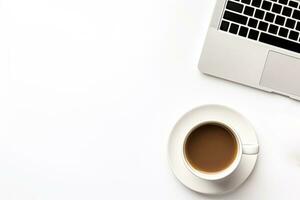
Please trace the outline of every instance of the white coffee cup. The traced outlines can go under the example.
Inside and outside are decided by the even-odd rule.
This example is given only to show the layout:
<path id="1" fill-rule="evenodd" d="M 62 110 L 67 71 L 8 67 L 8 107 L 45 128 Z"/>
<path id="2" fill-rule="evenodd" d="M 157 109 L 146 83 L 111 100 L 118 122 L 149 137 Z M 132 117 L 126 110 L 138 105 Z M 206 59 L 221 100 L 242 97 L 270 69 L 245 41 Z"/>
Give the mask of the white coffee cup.
<path id="1" fill-rule="evenodd" d="M 245 155 L 254 155 L 258 154 L 259 148 L 260 147 L 256 144 L 243 144 L 241 140 L 238 132 L 231 126 L 221 121 L 214 121 L 208 120 L 210 121 L 205 121 L 200 123 L 189 131 L 186 135 L 183 143 L 182 150 L 182 157 L 183 161 L 190 172 L 191 172 L 196 176 L 202 179 L 211 181 L 223 179 L 229 176 L 237 169 L 240 164 L 243 153 Z M 237 152 L 234 161 L 228 166 L 224 169 L 220 171 L 216 172 L 207 172 L 196 169 L 191 165 L 186 156 L 185 151 L 185 147 L 186 141 L 189 136 L 193 131 L 194 130 L 198 127 L 209 124 L 219 125 L 227 129 L 231 132 L 235 139 L 237 144 Z"/>

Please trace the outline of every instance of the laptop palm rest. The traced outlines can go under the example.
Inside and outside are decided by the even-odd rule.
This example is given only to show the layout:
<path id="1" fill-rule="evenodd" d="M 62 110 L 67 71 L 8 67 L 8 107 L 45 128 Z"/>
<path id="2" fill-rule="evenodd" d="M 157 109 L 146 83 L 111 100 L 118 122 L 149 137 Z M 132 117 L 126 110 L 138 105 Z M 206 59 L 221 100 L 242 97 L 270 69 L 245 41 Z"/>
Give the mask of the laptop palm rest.
<path id="1" fill-rule="evenodd" d="M 299 79 L 300 71 L 300 59 L 279 53 L 272 51 L 270 51 L 267 57 L 263 73 L 261 77 L 260 84 L 262 86 L 273 90 L 277 92 L 288 93 L 293 95 L 300 96 L 300 77 Z"/>

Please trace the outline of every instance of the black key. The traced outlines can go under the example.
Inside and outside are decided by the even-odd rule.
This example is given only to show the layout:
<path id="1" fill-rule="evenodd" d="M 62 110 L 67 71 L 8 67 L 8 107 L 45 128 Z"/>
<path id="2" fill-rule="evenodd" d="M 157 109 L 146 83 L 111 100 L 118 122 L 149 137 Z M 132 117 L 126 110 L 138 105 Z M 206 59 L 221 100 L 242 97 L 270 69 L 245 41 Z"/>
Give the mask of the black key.
<path id="1" fill-rule="evenodd" d="M 268 32 L 273 34 L 277 34 L 279 27 L 275 25 L 271 24 L 269 27 L 269 28 Z"/>
<path id="2" fill-rule="evenodd" d="M 279 0 L 279 3 L 286 5 L 287 5 L 288 1 L 289 0 Z"/>
<path id="3" fill-rule="evenodd" d="M 296 21 L 291 19 L 287 19 L 286 22 L 285 26 L 292 29 L 294 28 Z"/>
<path id="4" fill-rule="evenodd" d="M 241 13 L 243 10 L 244 5 L 243 7 L 243 5 L 232 1 L 228 1 L 226 8 L 229 10 L 235 11 Z"/>
<path id="5" fill-rule="evenodd" d="M 268 23 L 261 21 L 260 22 L 258 28 L 259 30 L 263 31 L 267 31 L 268 27 Z"/>
<path id="6" fill-rule="evenodd" d="M 277 2 L 277 0 L 276 0 L 272 0 L 270 1 Z"/>
<path id="7" fill-rule="evenodd" d="M 246 6 L 244 11 L 244 15 L 245 14 L 249 16 L 252 16 L 254 12 L 254 8 L 247 6 Z"/>
<path id="8" fill-rule="evenodd" d="M 272 3 L 268 1 L 263 1 L 262 8 L 265 10 L 269 11 L 271 9 Z"/>
<path id="9" fill-rule="evenodd" d="M 246 27 L 242 26 L 241 28 L 240 26 L 239 34 L 240 36 L 245 37 L 247 36 L 248 32 L 249 29 Z"/>
<path id="10" fill-rule="evenodd" d="M 255 12 L 254 17 L 259 19 L 263 19 L 264 17 L 265 12 L 263 10 L 257 9 Z"/>
<path id="11" fill-rule="evenodd" d="M 249 33 L 248 38 L 255 40 L 257 40 L 259 35 L 259 32 L 255 30 L 253 30 L 251 29 Z"/>
<path id="12" fill-rule="evenodd" d="M 229 31 L 230 33 L 237 34 L 239 27 L 237 24 L 231 24 Z"/>
<path id="13" fill-rule="evenodd" d="M 230 23 L 226 21 L 222 21 L 221 24 L 220 29 L 224 31 L 228 31 L 229 25 Z"/>
<path id="14" fill-rule="evenodd" d="M 278 4 L 273 4 L 272 11 L 273 12 L 280 14 L 282 9 L 282 6 Z"/>
<path id="15" fill-rule="evenodd" d="M 279 31 L 279 35 L 283 37 L 287 37 L 288 33 L 289 30 L 285 28 L 281 27 Z"/>
<path id="16" fill-rule="evenodd" d="M 300 22 L 298 22 L 296 26 L 296 30 L 300 31 Z"/>
<path id="17" fill-rule="evenodd" d="M 300 43 L 298 43 L 281 38 L 262 32 L 260 35 L 259 41 L 270 45 L 276 46 L 280 48 L 282 48 L 299 53 L 300 53 Z"/>
<path id="18" fill-rule="evenodd" d="M 241 0 L 242 3 L 249 4 L 251 3 L 251 0 Z"/>
<path id="19" fill-rule="evenodd" d="M 252 0 L 252 4 L 251 5 L 256 7 L 260 7 L 260 6 L 262 2 L 262 0 Z"/>
<path id="20" fill-rule="evenodd" d="M 293 40 L 296 40 L 297 42 L 299 35 L 299 33 L 295 31 L 290 31 L 289 38 Z"/>
<path id="21" fill-rule="evenodd" d="M 224 15 L 224 19 L 228 19 L 227 20 L 235 22 L 241 24 L 246 25 L 247 21 L 247 17 L 234 13 L 227 11 L 225 11 Z"/>
<path id="22" fill-rule="evenodd" d="M 273 22 L 274 21 L 275 15 L 271 13 L 267 12 L 265 18 L 265 20 L 269 22 Z"/>
<path id="23" fill-rule="evenodd" d="M 289 4 L 289 6 L 296 8 L 298 7 L 298 3 L 294 1 L 290 1 Z"/>
<path id="24" fill-rule="evenodd" d="M 300 11 L 298 10 L 294 10 L 292 17 L 295 19 L 300 20 Z"/>
<path id="25" fill-rule="evenodd" d="M 282 24 L 283 26 L 285 22 L 285 18 L 281 16 L 278 15 L 275 20 L 275 23 L 282 26 Z"/>
<path id="26" fill-rule="evenodd" d="M 251 28 L 256 28 L 258 23 L 258 20 L 251 18 L 250 18 L 248 22 L 248 26 L 253 27 Z"/>
<path id="27" fill-rule="evenodd" d="M 290 17 L 292 12 L 292 9 L 288 7 L 284 7 L 282 13 L 284 15 L 288 17 Z"/>

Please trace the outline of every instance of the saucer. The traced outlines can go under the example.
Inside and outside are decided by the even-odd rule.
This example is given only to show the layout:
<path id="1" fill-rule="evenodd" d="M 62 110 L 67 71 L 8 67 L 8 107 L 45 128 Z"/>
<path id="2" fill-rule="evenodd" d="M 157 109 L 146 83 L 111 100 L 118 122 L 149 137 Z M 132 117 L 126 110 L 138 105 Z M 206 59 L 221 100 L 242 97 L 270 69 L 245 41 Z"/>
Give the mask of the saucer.
<path id="1" fill-rule="evenodd" d="M 243 144 L 258 144 L 257 138 L 253 127 L 247 119 L 237 112 L 227 107 L 219 105 L 205 105 L 192 110 L 183 116 L 176 124 L 169 137 L 168 149 L 169 163 L 174 174 L 181 183 L 190 189 L 197 192 L 205 194 L 221 194 L 229 192 L 235 189 L 239 186 L 249 177 L 255 166 L 258 155 L 247 155 L 243 154 L 239 165 L 235 171 L 227 177 L 223 179 L 214 181 L 210 181 L 202 179 L 194 175 L 186 166 L 181 156 L 183 142 L 186 135 L 190 130 L 198 124 L 205 121 L 220 121 L 234 128 L 238 133 Z"/>

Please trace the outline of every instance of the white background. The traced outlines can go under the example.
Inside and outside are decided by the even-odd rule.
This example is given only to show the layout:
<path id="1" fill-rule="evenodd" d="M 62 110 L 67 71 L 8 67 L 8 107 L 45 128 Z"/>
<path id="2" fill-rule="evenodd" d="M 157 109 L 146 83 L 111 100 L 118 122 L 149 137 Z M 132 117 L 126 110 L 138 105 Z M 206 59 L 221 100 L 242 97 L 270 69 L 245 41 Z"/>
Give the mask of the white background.
<path id="1" fill-rule="evenodd" d="M 300 169 L 300 103 L 281 96 L 267 93 L 203 75 L 196 69 L 215 0 L 65 0 L 0 0 L 0 199 L 5 200 L 128 199 L 191 199 L 252 199 L 299 199 Z M 216 103 L 230 106 L 245 115 L 253 124 L 257 131 L 261 147 L 260 156 L 255 171 L 245 184 L 237 190 L 224 196 L 214 197 L 203 196 L 189 190 L 179 183 L 170 170 L 167 160 L 166 146 L 169 133 L 177 120 L 186 112 L 194 107 L 210 103 Z"/>

